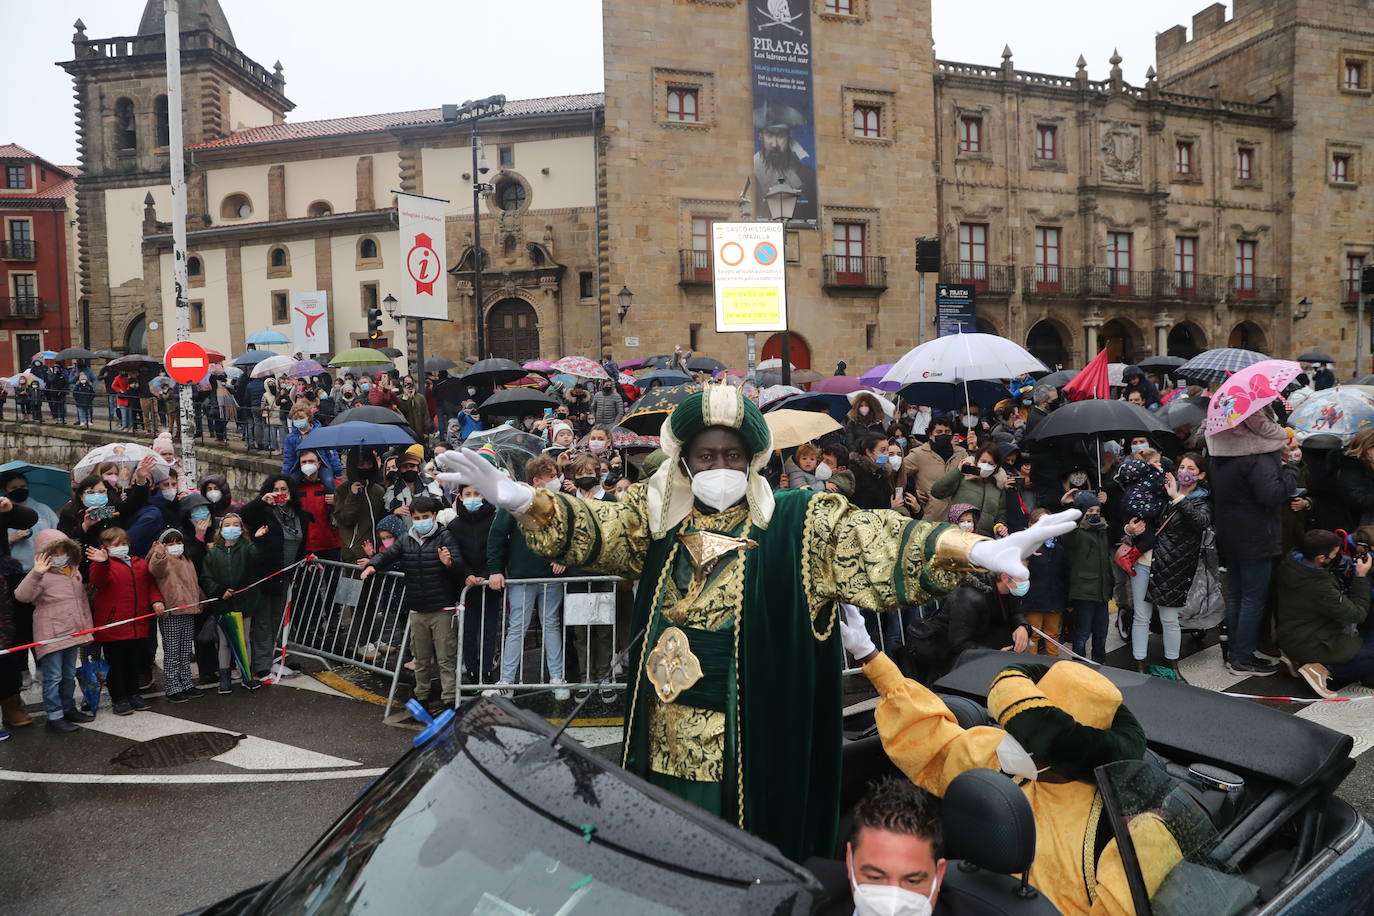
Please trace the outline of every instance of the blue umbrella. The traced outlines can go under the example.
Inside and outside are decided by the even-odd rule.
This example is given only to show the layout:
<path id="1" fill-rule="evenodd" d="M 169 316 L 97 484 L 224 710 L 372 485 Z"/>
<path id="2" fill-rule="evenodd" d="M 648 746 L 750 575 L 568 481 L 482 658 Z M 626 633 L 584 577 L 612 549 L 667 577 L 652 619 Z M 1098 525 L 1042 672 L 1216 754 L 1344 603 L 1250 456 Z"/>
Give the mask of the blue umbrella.
<path id="1" fill-rule="evenodd" d="M 260 346 L 265 346 L 288 344 L 291 342 L 289 338 L 281 332 L 272 330 L 258 332 L 248 337 L 245 342 Z"/>
<path id="2" fill-rule="evenodd" d="M 48 350 L 44 350 L 39 355 L 40 358 L 46 360 L 56 360 L 60 357 L 56 351 Z"/>
<path id="3" fill-rule="evenodd" d="M 1010 396 L 1007 386 L 999 382 L 987 380 L 971 380 L 966 383 L 936 382 L 921 382 L 909 384 L 900 389 L 899 394 L 907 402 L 940 410 L 951 410 L 962 406 L 967 400 L 984 407 L 990 407 Z"/>
<path id="4" fill-rule="evenodd" d="M 635 385 L 642 388 L 650 387 L 655 384 L 670 386 L 692 383 L 693 379 L 689 376 L 678 371 L 665 369 L 658 369 L 636 376 Z"/>
<path id="5" fill-rule="evenodd" d="M 99 707 L 100 697 L 109 669 L 109 662 L 103 659 L 86 658 L 81 667 L 76 669 L 77 679 L 90 714 L 96 715 Z"/>
<path id="6" fill-rule="evenodd" d="M 21 472 L 27 480 L 31 499 L 37 500 L 56 511 L 68 503 L 72 496 L 71 476 L 69 472 L 55 467 L 38 465 L 18 460 L 0 464 L 0 473 L 13 470 Z"/>
<path id="7" fill-rule="evenodd" d="M 336 421 L 329 426 L 312 430 L 303 437 L 300 444 L 300 448 L 313 448 L 340 449 L 358 446 L 383 446 L 400 445 L 409 446 L 415 444 L 415 440 L 403 427 L 394 425 L 354 421 L 340 423 Z"/>
<path id="8" fill-rule="evenodd" d="M 270 357 L 279 355 L 272 351 L 259 349 L 260 350 L 250 350 L 235 358 L 230 364 L 234 366 L 252 366 Z"/>
<path id="9" fill-rule="evenodd" d="M 820 406 L 838 422 L 843 425 L 852 406 L 847 396 L 840 394 L 818 393 L 808 393 L 781 399 L 772 403 L 762 410 L 766 413 L 774 409 L 815 410 Z"/>

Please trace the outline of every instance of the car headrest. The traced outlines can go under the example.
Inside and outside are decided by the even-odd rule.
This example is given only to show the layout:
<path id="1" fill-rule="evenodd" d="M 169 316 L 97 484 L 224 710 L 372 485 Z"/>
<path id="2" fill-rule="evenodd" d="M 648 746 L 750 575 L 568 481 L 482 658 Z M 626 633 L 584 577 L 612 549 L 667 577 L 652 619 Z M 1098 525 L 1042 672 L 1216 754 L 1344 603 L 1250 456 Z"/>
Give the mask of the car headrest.
<path id="1" fill-rule="evenodd" d="M 1036 827 L 1029 802 L 1018 785 L 1002 773 L 989 769 L 973 769 L 959 775 L 948 785 L 943 801 L 942 818 L 947 857 L 963 859 L 988 871 L 1006 875 L 1023 873 L 1029 869 L 1034 858 L 1036 839 Z"/>
<path id="2" fill-rule="evenodd" d="M 948 694 L 936 694 L 954 716 L 960 727 L 966 729 L 986 725 L 996 725 L 985 707 L 973 700 L 960 696 Z"/>

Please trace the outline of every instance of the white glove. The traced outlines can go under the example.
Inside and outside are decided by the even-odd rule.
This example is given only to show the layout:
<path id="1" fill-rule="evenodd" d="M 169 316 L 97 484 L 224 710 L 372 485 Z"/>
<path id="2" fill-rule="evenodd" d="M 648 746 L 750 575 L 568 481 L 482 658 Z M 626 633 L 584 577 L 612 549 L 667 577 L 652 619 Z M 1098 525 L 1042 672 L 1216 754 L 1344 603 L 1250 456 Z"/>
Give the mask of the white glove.
<path id="1" fill-rule="evenodd" d="M 1059 513 L 1045 516 L 1028 529 L 1011 534 L 1004 538 L 977 542 L 970 551 L 969 558 L 971 564 L 994 573 L 1005 574 L 1016 579 L 1025 579 L 1030 577 L 1023 561 L 1037 550 L 1045 541 L 1065 534 L 1074 529 L 1082 514 L 1078 509 L 1070 509 Z"/>
<path id="2" fill-rule="evenodd" d="M 436 460 L 446 472 L 438 474 L 438 481 L 455 486 L 474 486 L 490 504 L 516 514 L 522 514 L 530 507 L 535 491 L 530 486 L 510 480 L 484 458 L 473 451 L 464 449 L 454 449 L 441 454 Z"/>
<path id="3" fill-rule="evenodd" d="M 875 647 L 868 633 L 860 609 L 850 604 L 841 603 L 839 606 L 843 612 L 839 625 L 843 647 L 856 660 L 862 659 L 874 652 Z"/>

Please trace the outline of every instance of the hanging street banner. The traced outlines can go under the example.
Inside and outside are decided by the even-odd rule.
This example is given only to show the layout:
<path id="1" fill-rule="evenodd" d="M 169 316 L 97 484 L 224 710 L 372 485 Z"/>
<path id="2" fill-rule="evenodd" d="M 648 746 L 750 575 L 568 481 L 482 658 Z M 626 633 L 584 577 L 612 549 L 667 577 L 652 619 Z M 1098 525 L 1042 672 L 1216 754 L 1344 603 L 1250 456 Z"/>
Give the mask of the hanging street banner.
<path id="1" fill-rule="evenodd" d="M 397 192 L 397 204 L 399 217 L 400 256 L 404 269 L 396 315 L 416 318 L 449 319 L 445 257 L 446 247 L 444 201 Z"/>
<path id="2" fill-rule="evenodd" d="M 942 337 L 962 333 L 976 333 L 976 306 L 975 287 L 967 284 L 941 284 L 936 286 L 936 312 L 937 336 Z"/>
<path id="3" fill-rule="evenodd" d="M 712 228 L 713 260 L 713 281 L 717 332 L 765 332 L 786 330 L 787 324 L 786 279 L 783 251 L 785 230 L 780 222 L 716 222 Z"/>
<path id="4" fill-rule="evenodd" d="M 295 351 L 308 356 L 332 352 L 330 335 L 327 290 L 291 293 L 292 336 Z"/>
<path id="5" fill-rule="evenodd" d="M 748 7 L 755 150 L 753 164 L 755 217 L 770 219 L 767 195 L 779 182 L 800 192 L 793 219 L 815 225 L 818 221 L 816 135 L 814 116 L 810 0 L 748 0 Z"/>

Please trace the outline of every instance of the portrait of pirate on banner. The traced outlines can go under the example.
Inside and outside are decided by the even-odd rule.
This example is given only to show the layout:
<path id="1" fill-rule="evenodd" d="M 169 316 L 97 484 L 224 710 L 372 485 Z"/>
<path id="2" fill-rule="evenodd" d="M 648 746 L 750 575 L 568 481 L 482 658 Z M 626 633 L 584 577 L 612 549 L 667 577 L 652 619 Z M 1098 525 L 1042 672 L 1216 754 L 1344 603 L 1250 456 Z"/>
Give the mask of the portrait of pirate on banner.
<path id="1" fill-rule="evenodd" d="M 753 126 L 756 132 L 756 150 L 753 162 L 755 190 L 754 210 L 756 218 L 770 219 L 767 193 L 780 183 L 800 192 L 794 215 L 795 220 L 814 222 L 818 218 L 817 179 L 812 153 L 804 147 L 802 140 L 815 137 L 808 118 L 794 107 L 771 100 L 753 110 Z"/>

